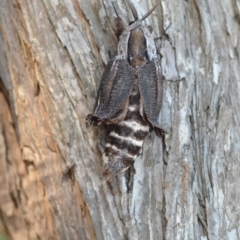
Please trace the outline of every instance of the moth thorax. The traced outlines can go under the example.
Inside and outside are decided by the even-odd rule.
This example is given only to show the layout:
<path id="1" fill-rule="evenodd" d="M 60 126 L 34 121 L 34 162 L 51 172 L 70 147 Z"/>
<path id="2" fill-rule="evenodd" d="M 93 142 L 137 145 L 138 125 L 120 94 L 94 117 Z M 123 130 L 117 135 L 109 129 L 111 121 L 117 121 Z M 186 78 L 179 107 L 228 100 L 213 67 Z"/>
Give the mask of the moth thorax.
<path id="1" fill-rule="evenodd" d="M 140 67 L 144 65 L 145 65 L 146 61 L 147 52 L 146 45 L 146 40 L 142 30 L 140 27 L 137 28 L 131 31 L 130 40 L 129 38 L 128 46 L 129 64 L 133 67 Z"/>

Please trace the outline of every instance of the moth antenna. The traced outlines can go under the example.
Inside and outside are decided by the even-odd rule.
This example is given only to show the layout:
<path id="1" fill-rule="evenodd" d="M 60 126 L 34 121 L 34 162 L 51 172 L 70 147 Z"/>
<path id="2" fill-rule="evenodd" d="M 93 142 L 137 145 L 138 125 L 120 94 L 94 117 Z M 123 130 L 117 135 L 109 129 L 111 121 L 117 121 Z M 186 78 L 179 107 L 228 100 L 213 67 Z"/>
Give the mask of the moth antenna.
<path id="1" fill-rule="evenodd" d="M 119 16 L 117 11 L 114 5 L 114 3 L 112 3 L 115 13 L 119 19 Z"/>
<path id="2" fill-rule="evenodd" d="M 163 39 L 164 35 L 166 38 L 167 34 L 166 31 L 169 29 L 172 23 L 170 23 L 166 29 L 164 31 L 162 35 L 159 36 L 161 37 L 154 38 L 154 42 L 155 41 L 162 39 Z"/>
<path id="3" fill-rule="evenodd" d="M 138 15 L 136 10 L 133 4 L 128 1 L 127 2 L 127 3 L 129 7 L 131 10 L 133 16 L 135 20 L 138 20 Z"/>
<path id="4" fill-rule="evenodd" d="M 142 21 L 148 17 L 156 8 L 158 6 L 158 2 L 154 7 L 147 12 L 141 19 L 140 21 Z"/>
<path id="5" fill-rule="evenodd" d="M 164 31 L 165 32 L 171 27 L 172 23 L 170 23 Z"/>

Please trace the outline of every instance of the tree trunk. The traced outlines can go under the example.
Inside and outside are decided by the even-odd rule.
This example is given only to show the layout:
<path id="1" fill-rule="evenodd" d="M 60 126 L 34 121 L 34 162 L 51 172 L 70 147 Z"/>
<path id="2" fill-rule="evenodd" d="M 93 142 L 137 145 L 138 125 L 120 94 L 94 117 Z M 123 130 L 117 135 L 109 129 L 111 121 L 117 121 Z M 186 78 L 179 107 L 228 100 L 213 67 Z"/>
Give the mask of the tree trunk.
<path id="1" fill-rule="evenodd" d="M 64 0 L 50 1 L 3 0 L 0 5 L 0 175 L 0 218 L 3 224 L 4 232 L 12 239 L 114 239 L 164 239 L 168 240 L 183 239 L 240 240 L 240 210 L 239 206 L 240 192 L 240 110 L 240 70 L 240 6 L 238 0 L 226 1 L 202 0 L 176 1 L 132 1 L 140 17 L 158 2 L 159 6 L 143 23 L 152 26 L 156 38 L 162 36 L 155 42 L 161 57 L 162 72 L 165 79 L 163 102 L 160 119 L 161 127 L 168 132 L 163 140 L 158 139 L 153 133 L 145 140 L 141 154 L 136 160 L 133 168 L 107 182 L 101 177 L 102 158 L 101 151 L 104 140 L 101 130 L 97 128 L 85 129 L 85 116 L 93 110 L 97 90 L 104 67 L 117 50 L 117 39 L 114 33 L 114 19 L 116 15 L 111 1 Z M 133 20 L 132 16 L 125 2 L 121 0 L 113 2 L 118 13 L 126 23 Z"/>

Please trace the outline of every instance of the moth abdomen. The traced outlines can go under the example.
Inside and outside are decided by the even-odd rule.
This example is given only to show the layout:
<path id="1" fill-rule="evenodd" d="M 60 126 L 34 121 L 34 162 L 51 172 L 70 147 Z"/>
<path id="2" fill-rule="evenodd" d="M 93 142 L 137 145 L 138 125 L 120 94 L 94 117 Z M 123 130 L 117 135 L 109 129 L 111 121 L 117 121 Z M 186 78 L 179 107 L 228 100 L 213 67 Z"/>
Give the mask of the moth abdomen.
<path id="1" fill-rule="evenodd" d="M 134 138 L 132 133 L 130 136 L 122 136 L 112 131 L 109 135 L 106 142 L 106 146 L 103 155 L 104 164 L 103 169 L 103 176 L 107 179 L 108 179 L 114 175 L 124 171 L 131 166 L 138 155 L 142 147 L 144 138 L 147 136 L 148 132 L 145 132 L 145 134 Z"/>
<path id="2" fill-rule="evenodd" d="M 135 102 L 136 94 L 130 97 L 130 104 L 125 119 L 119 123 L 111 125 L 111 129 L 109 134 L 106 140 L 106 146 L 103 155 L 104 164 L 103 171 L 103 175 L 105 176 L 106 180 L 116 174 L 124 171 L 132 165 L 134 161 L 138 156 L 143 144 L 143 140 L 145 139 L 148 134 L 150 129 L 148 123 L 144 122 L 139 112 L 139 106 L 134 103 Z"/>

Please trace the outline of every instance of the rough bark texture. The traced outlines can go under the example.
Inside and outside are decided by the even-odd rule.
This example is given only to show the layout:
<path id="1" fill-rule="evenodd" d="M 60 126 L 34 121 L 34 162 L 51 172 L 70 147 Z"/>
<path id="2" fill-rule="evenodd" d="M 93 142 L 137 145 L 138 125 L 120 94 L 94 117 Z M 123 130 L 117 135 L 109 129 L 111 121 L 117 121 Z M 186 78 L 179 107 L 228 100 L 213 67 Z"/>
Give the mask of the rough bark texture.
<path id="1" fill-rule="evenodd" d="M 92 111 L 99 82 L 105 65 L 116 52 L 117 42 L 113 29 L 115 15 L 111 1 L 63 0 L 56 1 L 52 0 L 33 1 L 21 0 L 3 0 L 0 4 L 0 185 L 0 217 L 7 233 L 13 239 L 142 239 L 186 239 L 235 240 L 240 239 L 240 110 L 240 61 L 240 6 L 238 0 L 219 1 L 211 0 L 196 0 L 182 1 L 176 0 L 162 1 L 154 12 L 145 22 L 153 27 L 156 37 L 163 36 L 157 43 L 160 54 L 164 78 L 175 82 L 164 81 L 164 98 L 160 121 L 163 129 L 168 132 L 163 142 L 153 134 L 145 141 L 142 153 L 137 159 L 132 170 L 115 178 L 109 183 L 104 182 L 100 175 L 102 163 L 100 147 L 103 141 L 96 127 L 86 131 L 84 120 L 85 116 Z M 157 1 L 132 1 L 140 16 L 144 15 Z M 128 23 L 132 18 L 124 1 L 115 1 L 115 6 L 119 14 Z M 164 36 L 162 31 L 171 25 Z"/>

